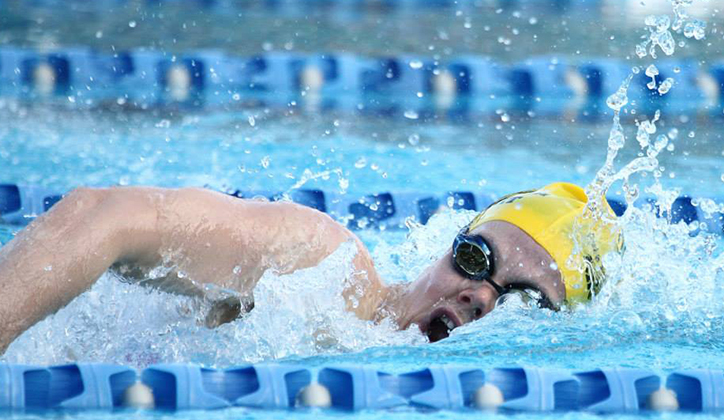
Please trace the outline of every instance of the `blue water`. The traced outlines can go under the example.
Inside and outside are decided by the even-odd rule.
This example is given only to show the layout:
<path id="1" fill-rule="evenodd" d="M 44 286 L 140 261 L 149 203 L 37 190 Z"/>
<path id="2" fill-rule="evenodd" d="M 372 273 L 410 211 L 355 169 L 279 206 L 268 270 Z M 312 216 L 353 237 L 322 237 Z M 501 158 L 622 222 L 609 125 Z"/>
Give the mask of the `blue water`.
<path id="1" fill-rule="evenodd" d="M 22 335 L 0 361 L 52 364 L 76 360 L 116 362 L 140 367 L 159 362 L 191 362 L 220 367 L 271 360 L 316 366 L 337 363 L 362 363 L 393 372 L 409 371 L 431 364 L 464 364 L 487 367 L 523 364 L 574 369 L 621 366 L 650 368 L 663 374 L 678 368 L 723 368 L 721 353 L 724 348 L 722 271 L 707 269 L 722 248 L 720 236 L 690 236 L 687 225 L 671 226 L 642 210 L 627 227 L 628 255 L 622 265 L 633 270 L 610 281 L 599 300 L 583 308 L 556 313 L 510 302 L 479 321 L 455 330 L 450 338 L 431 345 L 416 329 L 400 332 L 388 324 L 373 326 L 344 313 L 341 300 L 329 300 L 347 256 L 340 252 L 319 267 L 282 278 L 266 275 L 256 293 L 257 307 L 249 317 L 212 331 L 198 325 L 188 312 L 193 302 L 126 284 L 106 275 L 82 297 Z M 371 119 L 353 115 L 287 117 L 256 110 L 240 113 L 224 112 L 173 116 L 109 114 L 102 111 L 75 112 L 37 107 L 7 118 L 0 131 L 0 156 L 4 181 L 44 185 L 61 191 L 79 185 L 208 185 L 215 188 L 257 188 L 283 191 L 302 185 L 355 196 L 374 192 L 472 190 L 501 194 L 559 180 L 588 183 L 603 160 L 608 125 L 566 126 L 544 121 L 497 129 L 494 122 L 464 125 L 450 123 Z M 456 231 L 474 215 L 468 211 L 437 215 L 428 225 L 408 231 L 360 231 L 359 235 L 370 248 L 382 275 L 390 281 L 412 281 L 428 263 L 447 249 Z M 695 141 L 683 140 L 660 160 L 666 169 L 663 183 L 696 196 L 722 197 L 720 135 L 714 127 L 695 127 Z M 214 416 L 268 418 L 285 417 L 289 413 L 228 410 Z M 329 329 L 332 340 L 313 341 L 309 338 L 319 327 Z M 17 227 L 0 227 L 0 242 L 7 242 Z M 635 157 L 637 148 L 630 143 L 622 161 Z M 387 414 L 363 412 L 354 416 L 369 419 Z M 205 413 L 178 413 L 179 417 L 202 418 Z M 431 413 L 431 417 L 458 417 L 460 413 Z M 643 188 L 651 176 L 639 179 Z M 299 417 L 323 415 L 295 413 Z"/>
<path id="2" fill-rule="evenodd" d="M 341 250 L 318 267 L 282 277 L 266 274 L 256 292 L 256 308 L 248 317 L 211 331 L 196 323 L 193 301 L 124 283 L 105 274 L 93 288 L 19 338 L 0 362 L 54 364 L 72 361 L 105 361 L 141 367 L 160 362 L 185 362 L 220 367 L 263 361 L 310 364 L 361 363 L 392 372 L 410 371 L 432 364 L 463 364 L 486 368 L 519 364 L 584 370 L 600 367 L 646 367 L 663 374 L 678 368 L 724 368 L 724 278 L 721 236 L 696 230 L 701 226 L 670 225 L 649 211 L 633 209 L 625 217 L 627 252 L 621 260 L 606 261 L 611 277 L 595 302 L 572 311 L 550 312 L 511 300 L 483 319 L 455 330 L 450 338 L 431 345 L 417 330 L 397 331 L 392 324 L 370 325 L 344 312 L 342 299 L 330 298 L 351 255 Z M 292 114 L 283 109 L 127 110 L 79 107 L 70 104 L 21 102 L 0 98 L 0 182 L 42 185 L 62 192 L 81 185 L 207 186 L 216 189 L 257 189 L 287 191 L 292 188 L 318 188 L 355 197 L 375 192 L 474 190 L 500 195 L 557 181 L 589 183 L 605 160 L 610 116 L 589 124 L 560 119 L 488 117 L 465 121 L 386 118 L 356 113 L 301 111 Z M 555 45 L 567 55 L 589 48 L 602 55 L 626 56 L 640 35 L 615 6 L 605 1 L 599 15 L 543 13 L 537 8 L 506 9 L 498 14 L 492 5 L 470 13 L 474 27 L 492 24 L 492 32 L 519 30 L 524 34 L 510 47 L 479 30 L 469 37 L 454 8 L 395 14 L 374 10 L 350 24 L 335 22 L 312 38 L 314 24 L 303 18 L 251 9 L 243 17 L 260 17 L 261 22 L 245 30 L 222 10 L 187 13 L 173 5 L 162 8 L 169 20 L 158 19 L 159 9 L 120 7 L 103 26 L 92 10 L 79 10 L 95 23 L 79 30 L 44 7 L 12 8 L 2 19 L 13 24 L 1 29 L 2 43 L 38 46 L 46 42 L 84 44 L 106 49 L 113 43 L 129 49 L 146 43 L 173 51 L 218 45 L 227 50 L 261 51 L 266 40 L 278 47 L 293 39 L 300 50 L 333 49 L 375 54 L 425 51 L 431 43 L 450 53 L 490 53 L 505 61 L 547 52 L 540 44 Z M 664 114 L 658 132 L 669 134 L 674 147 L 659 155 L 663 187 L 696 197 L 708 197 L 724 203 L 724 142 L 718 121 Z M 450 245 L 454 234 L 474 215 L 469 212 L 448 212 L 435 216 L 428 225 L 403 231 L 359 231 L 359 235 L 370 248 L 383 278 L 393 282 L 411 281 Z M 210 413 L 216 418 L 412 418 L 421 415 L 415 411 L 342 413 L 330 411 L 263 411 L 233 409 Z M 642 153 L 635 141 L 635 115 L 627 114 L 624 119 L 628 141 L 617 162 L 620 167 Z M 209 412 L 133 413 L 133 418 L 208 418 Z M 711 50 L 700 44 L 682 52 L 700 59 L 723 56 L 712 35 Z M 516 414 L 516 418 L 599 418 L 592 414 Z M 385 41 L 360 42 L 354 37 L 375 27 L 387 36 Z M 480 417 L 479 412 L 425 412 L 428 418 Z M 128 417 L 129 413 L 66 413 L 67 418 Z M 394 19 L 406 22 L 419 37 L 398 36 Z M 0 243 L 6 243 L 20 227 L 0 224 Z M 530 17 L 555 23 L 540 30 L 543 42 L 533 41 L 540 24 L 531 24 Z M 643 191 L 654 182 L 650 173 L 632 178 Z M 587 29 L 598 17 L 605 20 L 604 36 Z M 285 25 L 296 24 L 307 36 L 291 36 Z M 181 32 L 179 25 L 196 21 L 201 28 Z M 138 32 L 128 30 L 128 20 L 138 20 Z M 704 415 L 675 414 L 664 417 L 708 417 Z M 310 339 L 320 330 L 326 331 L 325 339 Z M 611 194 L 621 194 L 621 185 L 615 184 Z M 179 32 L 178 44 L 171 41 L 173 31 Z M 347 29 L 335 39 L 335 28 Z M 486 414 L 492 418 L 510 418 L 506 415 Z M 157 37 L 152 22 L 160 22 Z"/>

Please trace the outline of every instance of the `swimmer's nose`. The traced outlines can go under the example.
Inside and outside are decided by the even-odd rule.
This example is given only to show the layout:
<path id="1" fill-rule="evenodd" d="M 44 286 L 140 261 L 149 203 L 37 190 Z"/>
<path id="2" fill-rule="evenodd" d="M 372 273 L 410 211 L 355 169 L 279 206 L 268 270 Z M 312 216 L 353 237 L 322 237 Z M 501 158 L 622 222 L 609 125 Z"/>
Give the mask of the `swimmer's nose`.
<path id="1" fill-rule="evenodd" d="M 488 313 L 494 308 L 497 297 L 497 292 L 490 287 L 484 287 L 470 288 L 466 289 L 460 292 L 457 297 L 458 303 L 462 304 L 464 309 L 468 310 L 471 316 L 471 320 L 476 320 L 482 317 Z"/>

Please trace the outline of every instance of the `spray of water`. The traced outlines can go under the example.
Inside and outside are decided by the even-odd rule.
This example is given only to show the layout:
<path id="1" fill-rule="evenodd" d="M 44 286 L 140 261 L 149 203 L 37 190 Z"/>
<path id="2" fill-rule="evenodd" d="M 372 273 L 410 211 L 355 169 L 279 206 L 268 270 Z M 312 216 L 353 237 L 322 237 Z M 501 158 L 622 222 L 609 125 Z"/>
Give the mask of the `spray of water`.
<path id="1" fill-rule="evenodd" d="M 254 290 L 255 309 L 242 318 L 214 329 L 205 327 L 203 303 L 191 298 L 176 296 L 121 282 L 111 275 L 105 275 L 89 290 L 57 313 L 34 326 L 12 344 L 1 360 L 14 363 L 64 363 L 70 361 L 98 361 L 122 363 L 140 367 L 162 362 L 198 363 L 211 366 L 227 366 L 262 361 L 356 352 L 372 347 L 421 344 L 427 340 L 416 330 L 399 332 L 391 320 L 384 320 L 378 324 L 360 320 L 345 308 L 342 292 L 353 272 L 352 260 L 357 248 L 351 244 L 344 244 L 333 254 L 316 267 L 298 271 L 290 275 L 279 275 L 270 270 L 265 273 Z"/>

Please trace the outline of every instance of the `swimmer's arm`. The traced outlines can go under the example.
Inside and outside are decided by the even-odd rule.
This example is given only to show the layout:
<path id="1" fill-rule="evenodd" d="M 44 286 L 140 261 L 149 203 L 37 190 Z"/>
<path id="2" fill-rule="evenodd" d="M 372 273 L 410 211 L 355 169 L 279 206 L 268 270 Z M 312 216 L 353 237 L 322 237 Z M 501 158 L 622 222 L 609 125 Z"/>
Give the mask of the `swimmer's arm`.
<path id="1" fill-rule="evenodd" d="M 189 221 L 184 230 L 170 229 L 176 223 L 173 219 L 166 223 L 162 214 L 159 228 L 175 249 L 183 249 L 186 254 L 196 256 L 186 260 L 189 264 L 183 269 L 191 278 L 210 279 L 221 287 L 233 289 L 242 292 L 252 290 L 264 271 L 272 270 L 280 274 L 292 273 L 296 270 L 315 266 L 338 249 L 342 243 L 349 242 L 357 249 L 353 262 L 355 272 L 353 282 L 345 293 L 345 297 L 350 297 L 355 290 L 365 289 L 365 294 L 358 305 L 352 305 L 352 300 L 348 299 L 348 309 L 363 319 L 373 319 L 377 314 L 377 308 L 384 290 L 368 251 L 354 234 L 326 214 L 310 208 L 289 202 L 278 202 L 272 203 L 253 200 L 242 200 L 205 189 L 182 189 L 174 193 L 173 204 L 169 204 L 175 219 Z M 230 276 L 234 271 L 239 275 Z"/>
<path id="2" fill-rule="evenodd" d="M 372 291 L 353 310 L 362 319 L 374 318 L 382 287 L 368 252 L 353 234 L 323 213 L 291 203 L 269 203 L 241 200 L 208 190 L 196 189 L 175 190 L 140 187 L 75 190 L 37 219 L 0 250 L 0 353 L 23 331 L 64 306 L 88 288 L 113 264 L 123 264 L 150 269 L 162 263 L 162 255 L 170 253 L 176 268 L 184 272 L 184 277 L 249 294 L 263 272 L 269 268 L 284 273 L 316 265 L 346 241 L 354 241 L 358 249 L 354 264 L 359 280 L 369 282 Z"/>
<path id="3" fill-rule="evenodd" d="M 149 188 L 91 190 L 78 188 L 69 194 L 48 212 L 40 216 L 7 244 L 0 249 L 0 355 L 19 334 L 48 315 L 55 312 L 91 286 L 110 265 L 125 258 L 142 260 L 155 258 L 157 242 L 154 235 L 156 224 L 156 207 L 153 202 L 160 190 Z"/>

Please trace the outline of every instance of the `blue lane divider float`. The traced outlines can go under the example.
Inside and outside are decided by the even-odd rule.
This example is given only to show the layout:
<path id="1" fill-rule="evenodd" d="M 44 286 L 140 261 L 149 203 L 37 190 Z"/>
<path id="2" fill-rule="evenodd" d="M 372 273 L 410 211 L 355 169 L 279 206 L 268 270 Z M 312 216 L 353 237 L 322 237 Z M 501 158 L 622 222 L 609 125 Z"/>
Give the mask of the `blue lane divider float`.
<path id="1" fill-rule="evenodd" d="M 218 409 L 236 406 L 264 409 L 293 409 L 306 403 L 299 397 L 311 386 L 321 386 L 331 398 L 325 406 L 340 410 L 392 409 L 405 406 L 422 409 L 466 410 L 479 407 L 476 395 L 484 387 L 494 387 L 502 396 L 497 408 L 504 411 L 531 411 L 538 412 L 579 410 L 604 413 L 637 412 L 652 409 L 652 397 L 665 386 L 674 395 L 675 407 L 692 412 L 711 412 L 724 410 L 724 372 L 717 370 L 678 370 L 663 378 L 651 370 L 617 368 L 586 371 L 555 370 L 527 367 L 496 368 L 487 370 L 471 366 L 434 366 L 411 372 L 392 374 L 366 366 L 327 366 L 312 368 L 302 366 L 261 364 L 219 369 L 204 368 L 196 365 L 166 364 L 150 366 L 139 374 L 133 369 L 117 365 L 95 364 L 73 364 L 50 367 L 0 364 L 0 410 L 87 409 L 119 409 L 127 406 L 127 390 L 140 383 L 149 388 L 156 408 L 163 410 Z"/>
<path id="2" fill-rule="evenodd" d="M 253 56 L 234 56 L 215 50 L 189 51 L 179 55 L 143 49 L 106 54 L 87 48 L 62 48 L 48 52 L 5 46 L 0 48 L 0 95 L 35 100 L 56 97 L 79 106 L 112 103 L 142 107 L 170 104 L 193 106 L 230 105 L 244 101 L 270 106 L 286 107 L 294 104 L 400 116 L 412 110 L 422 117 L 445 111 L 454 116 L 508 109 L 520 109 L 540 115 L 571 115 L 572 110 L 589 117 L 607 112 L 603 99 L 615 91 L 631 70 L 631 64 L 607 58 L 582 59 L 543 55 L 512 64 L 499 63 L 489 57 L 468 55 L 441 60 L 414 56 L 370 57 L 339 53 L 324 54 L 287 52 L 270 52 Z M 658 74 L 654 76 L 657 87 L 670 76 L 676 80 L 670 92 L 663 96 L 648 87 L 651 80 L 642 70 L 634 77 L 628 95 L 645 113 L 658 109 L 685 113 L 710 111 L 711 115 L 720 115 L 724 102 L 724 61 L 715 61 L 705 67 L 698 62 L 664 59 L 657 62 Z"/>
<path id="3" fill-rule="evenodd" d="M 55 408 L 76 409 L 94 408 L 109 409 L 122 406 L 122 396 L 124 391 L 136 381 L 136 371 L 124 366 L 101 364 L 76 364 L 48 367 L 0 364 L 0 409 L 51 409 Z"/>
<path id="4" fill-rule="evenodd" d="M 433 214 L 446 209 L 480 211 L 492 203 L 496 197 L 482 192 L 462 191 L 451 191 L 441 194 L 406 192 L 393 193 L 387 192 L 367 195 L 359 198 L 315 189 L 297 189 L 284 194 L 271 191 L 257 191 L 235 190 L 225 192 L 235 197 L 248 199 L 259 198 L 275 201 L 286 199 L 327 213 L 352 229 L 376 228 L 383 229 L 404 229 L 407 218 L 411 218 L 425 225 Z M 18 225 L 25 225 L 50 208 L 64 196 L 56 191 L 42 187 L 11 184 L 0 184 L 0 222 Z M 674 223 L 684 222 L 688 224 L 698 222 L 705 225 L 708 231 L 720 234 L 724 233 L 724 213 L 708 214 L 698 207 L 690 196 L 682 195 L 673 202 L 670 212 L 664 215 Z M 608 201 L 616 214 L 621 216 L 626 208 L 626 204 L 618 198 L 608 196 Z M 641 206 L 650 206 L 652 210 L 658 211 L 655 203 L 651 200 L 641 200 Z"/>
<path id="5" fill-rule="evenodd" d="M 628 369 L 601 369 L 574 374 L 580 382 L 579 405 L 587 409 L 599 412 L 616 412 L 637 411 L 646 407 L 646 401 L 648 396 L 660 387 L 660 378 L 648 370 Z"/>

